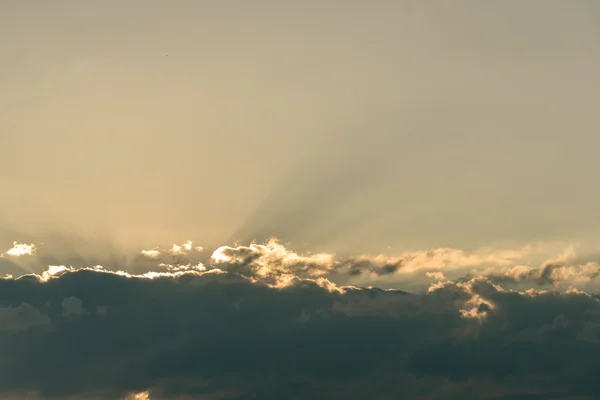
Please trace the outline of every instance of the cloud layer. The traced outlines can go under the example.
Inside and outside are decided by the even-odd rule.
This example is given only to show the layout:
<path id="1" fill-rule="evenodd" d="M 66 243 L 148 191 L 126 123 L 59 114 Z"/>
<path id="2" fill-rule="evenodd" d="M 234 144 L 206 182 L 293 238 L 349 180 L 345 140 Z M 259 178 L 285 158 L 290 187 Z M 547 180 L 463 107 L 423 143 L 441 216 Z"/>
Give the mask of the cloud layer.
<path id="1" fill-rule="evenodd" d="M 40 273 L 0 279 L 0 398 L 113 399 L 288 399 L 323 398 L 508 399 L 595 398 L 600 389 L 597 379 L 600 336 L 600 304 L 595 294 L 577 289 L 577 282 L 593 287 L 597 267 L 591 260 L 578 264 L 573 247 L 535 266 L 519 265 L 521 260 L 538 251 L 533 246 L 517 250 L 482 250 L 471 253 L 448 249 L 406 253 L 395 257 L 373 256 L 340 259 L 330 254 L 296 254 L 274 239 L 262 244 L 217 248 L 205 262 L 195 262 L 202 251 L 191 243 L 147 250 L 129 259 L 137 265 L 142 257 L 159 268 L 154 271 L 106 268 L 99 265 L 82 266 L 54 265 Z M 421 280 L 424 290 L 412 292 L 358 285 L 365 277 Z M 23 258 L 6 252 L 3 259 Z"/>

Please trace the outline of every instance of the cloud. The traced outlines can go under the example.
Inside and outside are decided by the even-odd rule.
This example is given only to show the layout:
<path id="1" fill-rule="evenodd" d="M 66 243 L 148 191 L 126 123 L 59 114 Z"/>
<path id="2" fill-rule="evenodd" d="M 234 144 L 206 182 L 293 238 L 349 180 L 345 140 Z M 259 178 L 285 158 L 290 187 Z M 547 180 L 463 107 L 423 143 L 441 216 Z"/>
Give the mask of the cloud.
<path id="1" fill-rule="evenodd" d="M 496 251 L 485 249 L 470 253 L 458 249 L 440 248 L 423 251 L 407 252 L 398 256 L 392 257 L 381 255 L 372 256 L 368 255 L 353 257 L 346 259 L 337 259 L 334 254 L 321 253 L 310 255 L 300 255 L 287 249 L 278 240 L 271 238 L 264 244 L 258 244 L 254 243 L 248 246 L 224 246 L 217 249 L 213 254 L 212 258 L 214 262 L 219 263 L 232 264 L 254 268 L 254 273 L 274 268 L 281 272 L 283 269 L 299 273 L 303 272 L 315 276 L 321 276 L 331 273 L 349 275 L 354 277 L 361 276 L 376 276 L 389 275 L 398 272 L 412 272 L 426 270 L 434 270 L 446 268 L 461 268 L 490 265 L 498 266 L 509 265 L 530 251 L 529 247 L 516 251 Z"/>
<path id="2" fill-rule="evenodd" d="M 327 274 L 337 266 L 337 262 L 332 254 L 323 253 L 304 256 L 288 250 L 277 239 L 271 239 L 263 245 L 254 243 L 247 246 L 238 246 L 234 247 L 222 246 L 214 251 L 211 258 L 214 265 L 231 272 L 236 272 L 248 277 L 280 287 L 290 285 L 297 277 L 308 278 L 317 278 Z"/>
<path id="3" fill-rule="evenodd" d="M 141 274 L 148 272 L 162 272 L 181 268 L 194 267 L 202 269 L 202 263 L 208 256 L 204 254 L 202 246 L 194 246 L 192 241 L 188 240 L 182 243 L 135 251 L 121 249 L 111 241 L 103 240 L 98 241 L 76 236 L 53 234 L 51 235 L 35 237 L 29 244 L 20 244 L 15 242 L 12 249 L 0 258 L 0 274 L 10 274 L 16 276 L 26 273 L 34 273 L 39 274 L 46 270 L 51 265 L 78 268 L 92 267 L 98 265 L 114 270 L 123 269 L 134 273 Z M 36 257 L 24 257 L 26 253 L 30 253 Z M 9 255 L 18 253 L 24 256 Z"/>
<path id="4" fill-rule="evenodd" d="M 146 257 L 154 259 L 158 258 L 160 255 L 161 254 L 159 250 L 153 249 L 155 250 L 142 250 L 140 253 Z"/>
<path id="5" fill-rule="evenodd" d="M 543 245 L 529 245 L 514 249 L 503 249 L 483 248 L 470 251 L 451 248 L 436 248 L 425 250 L 404 252 L 395 256 L 380 255 L 364 255 L 342 258 L 330 253 L 299 254 L 289 249 L 276 239 L 272 238 L 264 243 L 253 243 L 249 245 L 223 246 L 214 251 L 210 261 L 227 271 L 240 273 L 264 281 L 269 278 L 273 285 L 284 285 L 295 276 L 303 278 L 320 278 L 350 285 L 411 285 L 412 289 L 426 287 L 431 279 L 443 280 L 448 279 L 455 280 L 482 276 L 515 288 L 524 289 L 520 283 L 525 281 L 538 287 L 563 287 L 593 284 L 600 271 L 600 266 L 597 262 L 585 260 L 577 265 L 576 247 L 572 245 L 562 247 Z M 542 259 L 539 265 L 532 261 Z M 551 254 L 558 251 L 558 255 Z"/>
<path id="6" fill-rule="evenodd" d="M 18 306 L 14 307 L 8 307 L 0 308 L 0 331 L 10 333 L 14 333 L 30 329 L 31 328 L 48 328 L 51 324 L 49 318 L 38 310 L 27 303 L 22 303 Z"/>
<path id="7" fill-rule="evenodd" d="M 569 246 L 562 253 L 543 262 L 539 266 L 518 264 L 506 266 L 498 268 L 482 268 L 478 270 L 472 270 L 471 274 L 477 276 L 484 276 L 489 278 L 494 281 L 508 285 L 524 287 L 531 285 L 538 287 L 543 287 L 561 289 L 576 287 L 584 288 L 587 290 L 597 290 L 597 284 L 596 279 L 600 274 L 600 265 L 597 261 L 589 260 L 577 260 L 577 256 L 575 252 L 575 246 Z"/>
<path id="8" fill-rule="evenodd" d="M 422 293 L 341 286 L 312 275 L 298 264 L 327 263 L 320 257 L 282 256 L 276 242 L 261 247 L 251 246 L 240 252 L 222 249 L 215 256 L 222 261 L 202 271 L 196 269 L 137 275 L 122 271 L 109 271 L 99 267 L 82 269 L 54 268 L 52 273 L 0 280 L 0 352 L 0 396 L 15 396 L 35 393 L 38 398 L 81 399 L 292 398 L 398 398 L 464 398 L 481 399 L 537 393 L 545 399 L 570 389 L 572 395 L 593 396 L 600 388 L 597 381 L 600 334 L 600 303 L 596 297 L 580 291 L 518 291 L 507 289 L 483 277 L 462 281 L 440 281 Z M 288 275 L 292 270 L 308 274 L 305 279 L 296 275 L 283 286 L 275 277 Z M 254 264 L 242 269 L 234 261 Z"/>
<path id="9" fill-rule="evenodd" d="M 600 335 L 600 303 L 595 290 L 596 262 L 577 258 L 574 248 L 566 248 L 536 264 L 525 261 L 540 249 L 530 246 L 515 250 L 482 249 L 469 252 L 456 249 L 436 249 L 406 252 L 395 256 L 373 255 L 341 258 L 329 253 L 303 254 L 292 251 L 274 238 L 265 243 L 218 247 L 205 262 L 191 262 L 202 253 L 191 242 L 152 249 L 151 255 L 139 253 L 120 266 L 52 264 L 39 272 L 0 280 L 0 398 L 109 399 L 319 398 L 434 398 L 438 399 L 546 398 L 593 397 L 600 389 L 597 382 Z M 410 291 L 361 285 L 369 280 L 419 282 L 424 290 Z"/>
<path id="10" fill-rule="evenodd" d="M 26 255 L 32 255 L 34 254 L 36 250 L 36 246 L 33 244 L 19 243 L 15 241 L 12 248 L 6 251 L 6 254 L 9 256 L 18 257 Z"/>
<path id="11" fill-rule="evenodd" d="M 199 265 L 201 256 L 199 255 L 204 249 L 200 246 L 194 247 L 192 241 L 189 240 L 180 245 L 174 244 L 169 248 L 156 248 L 148 250 L 142 250 L 139 255 L 131 261 L 133 269 L 150 271 L 162 267 L 166 269 L 173 268 L 177 268 L 178 266 L 194 264 Z"/>
<path id="12" fill-rule="evenodd" d="M 69 297 L 64 299 L 61 303 L 62 310 L 64 316 L 75 315 L 75 316 L 82 315 L 84 312 L 83 306 L 81 300 L 75 297 Z"/>
<path id="13" fill-rule="evenodd" d="M 445 275 L 441 272 L 426 272 L 425 275 L 426 276 L 429 278 L 440 281 L 446 279 Z"/>
<path id="14" fill-rule="evenodd" d="M 72 268 L 91 268 L 100 265 L 109 270 L 121 270 L 138 275 L 196 269 L 201 271 L 207 269 L 211 263 L 229 271 L 245 272 L 259 279 L 283 282 L 297 276 L 301 278 L 321 278 L 347 285 L 394 287 L 400 286 L 413 291 L 425 288 L 434 273 L 440 273 L 450 280 L 456 280 L 465 277 L 487 276 L 512 287 L 523 289 L 522 281 L 541 286 L 552 286 L 558 282 L 562 285 L 587 285 L 586 289 L 595 282 L 598 266 L 594 259 L 577 259 L 574 246 L 538 244 L 509 249 L 480 248 L 468 251 L 454 248 L 435 248 L 423 250 L 406 251 L 395 255 L 369 254 L 347 257 L 340 257 L 332 253 L 296 253 L 275 238 L 262 243 L 252 243 L 248 245 L 222 246 L 211 253 L 194 244 L 190 240 L 168 246 L 141 249 L 134 253 L 121 251 L 112 242 L 102 243 L 95 252 L 92 242 L 81 238 L 58 237 L 44 238 L 42 247 L 38 247 L 33 242 L 29 245 L 35 253 L 35 257 L 8 256 L 0 258 L 0 273 L 16 276 L 26 273 L 42 274 L 51 265 Z"/>
<path id="15" fill-rule="evenodd" d="M 150 396 L 149 392 L 145 391 L 144 392 L 129 394 L 131 395 L 127 396 L 126 400 L 150 400 Z"/>

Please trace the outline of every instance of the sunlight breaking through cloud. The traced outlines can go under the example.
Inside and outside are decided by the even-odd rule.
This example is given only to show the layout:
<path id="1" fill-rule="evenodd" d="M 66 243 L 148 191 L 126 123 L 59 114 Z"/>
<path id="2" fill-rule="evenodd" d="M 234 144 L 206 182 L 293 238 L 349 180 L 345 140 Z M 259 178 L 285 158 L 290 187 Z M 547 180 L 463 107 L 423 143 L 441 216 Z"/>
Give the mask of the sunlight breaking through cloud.
<path id="1" fill-rule="evenodd" d="M 147 391 L 143 391 L 145 392 L 136 393 L 128 395 L 125 399 L 126 400 L 151 400 L 150 395 L 151 394 Z"/>
<path id="2" fill-rule="evenodd" d="M 82 269 L 101 269 L 131 276 L 155 277 L 208 272 L 216 269 L 237 274 L 247 279 L 280 288 L 295 285 L 298 281 L 311 280 L 326 286 L 348 287 L 364 287 L 369 286 L 426 289 L 431 281 L 455 281 L 479 277 L 522 291 L 530 288 L 560 290 L 575 288 L 590 291 L 600 286 L 600 262 L 589 258 L 578 258 L 575 245 L 554 245 L 540 244 L 523 246 L 516 249 L 503 249 L 483 248 L 470 251 L 451 248 L 441 248 L 407 251 L 394 255 L 377 254 L 340 257 L 333 253 L 299 253 L 292 250 L 274 237 L 263 243 L 218 247 L 210 255 L 204 254 L 202 246 L 194 246 L 192 241 L 188 240 L 179 245 L 142 250 L 136 255 L 124 258 L 118 266 L 112 261 L 106 262 L 101 254 L 87 259 L 66 254 L 54 254 L 52 248 L 46 245 L 39 253 L 35 244 L 15 243 L 9 251 L 4 265 L 15 267 L 46 280 L 67 271 Z M 19 276 L 16 270 L 12 269 L 3 275 Z M 24 259 L 22 255 L 32 255 L 40 253 L 36 257 Z M 46 260 L 53 260 L 52 265 L 44 264 Z M 14 259 L 7 264 L 9 258 Z"/>
<path id="3" fill-rule="evenodd" d="M 445 386 L 433 382 L 440 373 L 447 377 L 460 367 L 486 391 L 491 389 L 485 378 L 495 371 L 474 355 L 522 351 L 523 343 L 536 348 L 533 354 L 524 353 L 533 372 L 520 384 L 551 391 L 533 378 L 547 367 L 547 362 L 534 354 L 543 354 L 543 347 L 565 339 L 569 346 L 596 346 L 600 341 L 600 303 L 597 296 L 598 265 L 593 261 L 579 261 L 573 248 L 567 246 L 554 254 L 541 251 L 546 261 L 528 263 L 526 258 L 535 250 L 533 246 L 518 250 L 481 250 L 435 249 L 405 252 L 394 256 L 368 255 L 341 257 L 328 253 L 297 253 L 274 238 L 264 243 L 218 247 L 204 263 L 193 259 L 198 251 L 190 241 L 171 247 L 156 247 L 156 258 L 137 253 L 131 259 L 134 266 L 140 256 L 148 269 L 136 271 L 130 265 L 104 266 L 99 263 L 77 265 L 53 263 L 39 272 L 0 278 L 0 347 L 18 382 L 0 380 L 0 392 L 39 392 L 46 396 L 73 395 L 77 387 L 65 383 L 58 387 L 55 380 L 28 369 L 19 369 L 17 360 L 26 357 L 25 363 L 44 365 L 44 369 L 78 378 L 87 367 L 101 372 L 99 376 L 80 381 L 94 400 L 113 392 L 112 398 L 137 400 L 193 398 L 244 398 L 258 392 L 246 369 L 267 374 L 301 374 L 313 385 L 336 381 L 333 371 L 354 367 L 360 377 L 366 364 L 375 365 L 391 374 L 390 387 L 418 392 L 430 387 L 434 399 Z M 26 356 L 16 350 L 19 336 L 33 338 Z M 557 350 L 559 358 L 572 361 L 570 347 Z M 419 282 L 419 291 L 402 290 L 403 284 Z M 93 337 L 90 347 L 68 338 Z M 341 396 L 339 387 L 328 387 L 330 399 Z M 296 360 L 294 365 L 287 365 L 278 354 L 285 354 Z M 235 353 L 235 368 L 221 355 Z M 366 362 L 353 364 L 343 355 L 350 354 Z M 79 369 L 71 369 L 68 362 L 58 365 L 56 359 L 69 359 Z M 439 354 L 454 362 L 445 370 Z M 389 354 L 406 354 L 389 365 Z M 556 374 L 572 370 L 557 364 Z M 502 361 L 510 375 L 513 361 Z M 298 370 L 298 363 L 307 358 L 310 363 Z M 368 279 L 379 279 L 379 285 L 367 285 Z M 467 382 L 459 379 L 454 384 L 463 389 Z M 78 354 L 89 354 L 83 362 Z M 130 376 L 134 385 L 121 377 Z M 510 394 L 511 385 L 502 386 Z M 316 365 L 324 367 L 313 374 Z M 34 261 L 45 257 L 43 252 Z"/>

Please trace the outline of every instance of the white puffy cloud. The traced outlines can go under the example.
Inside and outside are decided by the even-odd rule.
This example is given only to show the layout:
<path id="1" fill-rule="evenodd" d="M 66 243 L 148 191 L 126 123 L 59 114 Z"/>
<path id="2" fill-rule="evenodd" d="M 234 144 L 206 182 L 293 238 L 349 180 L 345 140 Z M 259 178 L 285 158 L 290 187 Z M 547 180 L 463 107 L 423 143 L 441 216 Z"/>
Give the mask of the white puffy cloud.
<path id="1" fill-rule="evenodd" d="M 145 256 L 149 258 L 157 258 L 159 257 L 161 253 L 159 250 L 154 249 L 152 250 L 142 250 L 140 253 Z"/>
<path id="2" fill-rule="evenodd" d="M 6 254 L 9 256 L 18 257 L 26 255 L 32 255 L 35 253 L 37 248 L 34 244 L 20 243 L 16 242 L 13 242 L 13 247 L 6 251 Z"/>

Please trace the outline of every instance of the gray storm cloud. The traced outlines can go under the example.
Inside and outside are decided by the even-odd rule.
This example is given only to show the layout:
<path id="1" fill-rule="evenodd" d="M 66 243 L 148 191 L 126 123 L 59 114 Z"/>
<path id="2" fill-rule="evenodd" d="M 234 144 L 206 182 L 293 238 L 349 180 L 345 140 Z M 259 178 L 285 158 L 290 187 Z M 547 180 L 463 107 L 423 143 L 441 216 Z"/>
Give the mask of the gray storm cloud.
<path id="1" fill-rule="evenodd" d="M 600 304 L 595 296 L 580 292 L 509 291 L 481 277 L 464 282 L 439 282 L 423 294 L 342 286 L 316 279 L 297 279 L 278 286 L 258 272 L 246 275 L 219 270 L 193 271 L 137 276 L 98 269 L 67 270 L 51 276 L 0 280 L 0 346 L 2 353 L 0 387 L 1 395 L 45 399 L 93 399 L 284 398 L 298 399 L 317 396 L 358 399 L 378 395 L 382 398 L 437 398 L 500 399 L 504 395 L 522 396 L 538 392 L 541 398 L 569 398 L 566 391 L 590 398 L 597 392 L 597 344 L 600 340 Z"/>
<path id="2" fill-rule="evenodd" d="M 377 395 L 381 398 L 496 399 L 521 398 L 592 399 L 598 391 L 596 358 L 600 341 L 600 303 L 594 289 L 597 266 L 591 261 L 579 265 L 574 246 L 569 246 L 535 266 L 521 263 L 537 251 L 546 256 L 557 249 L 531 246 L 511 250 L 483 249 L 473 252 L 444 248 L 387 256 L 362 256 L 343 258 L 327 253 L 296 253 L 274 238 L 263 243 L 219 247 L 203 262 L 196 262 L 203 249 L 189 241 L 176 245 L 144 249 L 128 258 L 131 262 L 116 269 L 95 265 L 82 266 L 53 265 L 40 272 L 0 279 L 0 394 L 3 398 L 62 399 L 172 399 L 225 398 L 238 399 L 367 398 Z M 422 289 L 415 292 L 362 285 L 370 279 L 389 283 L 415 281 Z M 22 255 L 7 251 L 2 258 L 42 257 L 42 245 L 30 254 L 18 243 L 12 244 Z"/>

